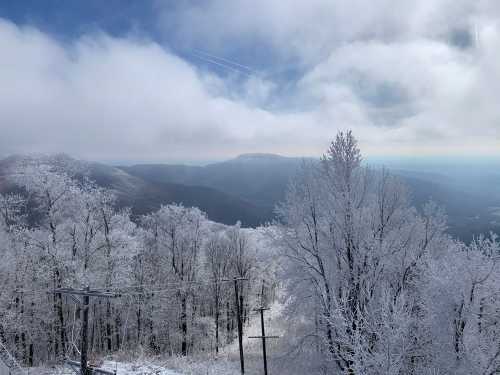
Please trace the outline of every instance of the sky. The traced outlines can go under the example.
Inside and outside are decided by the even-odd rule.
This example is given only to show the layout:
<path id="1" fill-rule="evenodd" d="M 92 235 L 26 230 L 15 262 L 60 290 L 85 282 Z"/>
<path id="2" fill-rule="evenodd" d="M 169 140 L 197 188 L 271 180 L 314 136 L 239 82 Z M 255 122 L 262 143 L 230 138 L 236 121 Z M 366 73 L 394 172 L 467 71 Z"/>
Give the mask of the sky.
<path id="1" fill-rule="evenodd" d="M 224 0 L 189 1 L 131 0 L 30 0 L 20 1 L 0 0 L 0 157 L 15 153 L 47 153 L 62 152 L 85 159 L 104 161 L 196 162 L 228 159 L 242 153 L 266 152 L 294 156 L 320 156 L 338 131 L 352 129 L 364 154 L 373 157 L 500 157 L 500 2 L 491 0 Z"/>

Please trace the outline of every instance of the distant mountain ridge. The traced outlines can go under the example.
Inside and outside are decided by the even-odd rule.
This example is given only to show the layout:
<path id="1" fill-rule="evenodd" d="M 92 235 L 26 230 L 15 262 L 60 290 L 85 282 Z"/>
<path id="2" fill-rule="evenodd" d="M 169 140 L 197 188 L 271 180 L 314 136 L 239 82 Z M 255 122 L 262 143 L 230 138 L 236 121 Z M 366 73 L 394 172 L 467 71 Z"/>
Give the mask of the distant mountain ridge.
<path id="1" fill-rule="evenodd" d="M 286 157 L 272 154 L 243 154 L 227 161 L 210 164 L 204 167 L 194 166 L 159 164 L 141 164 L 120 168 L 135 176 L 139 176 L 144 179 L 162 182 L 172 182 L 188 185 L 197 185 L 206 186 L 243 199 L 261 208 L 264 214 L 263 222 L 273 218 L 273 209 L 276 204 L 284 199 L 287 184 L 298 168 L 305 160 L 310 161 L 319 159 Z M 491 207 L 500 206 L 500 191 L 495 195 L 490 187 L 487 194 L 481 194 L 482 180 L 478 178 L 478 183 L 442 172 L 419 170 L 403 169 L 399 166 L 392 169 L 389 165 L 389 170 L 400 177 L 410 187 L 412 203 L 418 208 L 431 199 L 444 207 L 448 215 L 450 234 L 467 241 L 480 233 L 487 233 L 491 230 L 498 230 L 498 216 L 494 215 Z M 496 179 L 492 173 L 481 176 L 489 182 L 488 186 L 500 186 L 500 173 Z M 469 174 L 474 175 L 475 171 L 471 170 Z M 378 168 L 380 163 L 373 167 Z"/>
<path id="2" fill-rule="evenodd" d="M 118 167 L 132 175 L 138 176 L 146 180 L 164 183 L 176 183 L 194 186 L 199 185 L 212 188 L 234 196 L 238 196 L 264 209 L 271 215 L 274 205 L 283 199 L 289 179 L 293 176 L 299 166 L 305 159 L 287 157 L 271 154 L 244 154 L 227 161 L 210 164 L 203 167 L 195 166 L 159 164 L 142 164 L 130 166 Z"/>
<path id="3" fill-rule="evenodd" d="M 121 207 L 131 207 L 134 217 L 157 210 L 161 204 L 180 203 L 186 206 L 195 206 L 203 210 L 212 220 L 227 224 L 233 224 L 240 220 L 246 226 L 257 226 L 263 223 L 263 217 L 270 217 L 271 213 L 236 196 L 233 196 L 209 187 L 194 185 L 185 185 L 177 183 L 148 180 L 129 173 L 122 169 L 100 163 L 82 161 L 89 178 L 94 181 L 100 186 L 113 190 L 117 197 L 117 204 Z M 6 193 L 18 190 L 9 178 L 17 157 L 10 157 L 0 161 L 0 193 Z"/>
<path id="4" fill-rule="evenodd" d="M 161 205 L 175 202 L 190 206 L 195 206 L 206 212 L 210 219 L 226 224 L 233 224 L 239 220 L 245 226 L 257 226 L 273 220 L 275 205 L 284 199 L 287 186 L 290 180 L 302 163 L 315 159 L 285 157 L 280 155 L 255 153 L 241 155 L 233 159 L 204 166 L 194 166 L 174 164 L 140 164 L 129 166 L 111 166 L 101 163 L 85 162 L 90 177 L 99 185 L 114 190 L 118 198 L 118 205 L 130 208 L 135 216 L 144 214 L 158 209 Z M 412 202 L 418 209 L 431 198 L 446 209 L 449 219 L 449 233 L 468 242 L 475 235 L 493 230 L 499 231 L 498 207 L 500 207 L 500 191 L 495 193 L 495 186 L 500 186 L 500 171 L 487 171 L 471 180 L 434 171 L 430 172 L 397 168 L 389 169 L 410 186 Z M 15 157 L 0 160 L 0 192 L 14 188 L 8 182 L 7 167 L 15 161 Z M 483 192 L 481 185 L 487 180 L 487 195 Z M 469 173 L 475 176 L 477 170 Z"/>

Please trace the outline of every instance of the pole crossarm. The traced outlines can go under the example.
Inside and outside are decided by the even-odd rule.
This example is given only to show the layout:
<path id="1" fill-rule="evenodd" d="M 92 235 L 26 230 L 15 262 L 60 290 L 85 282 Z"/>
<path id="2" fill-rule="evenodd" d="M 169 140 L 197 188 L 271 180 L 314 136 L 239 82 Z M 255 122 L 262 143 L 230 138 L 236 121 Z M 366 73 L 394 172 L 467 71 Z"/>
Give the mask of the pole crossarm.
<path id="1" fill-rule="evenodd" d="M 266 340 L 269 339 L 276 339 L 280 337 L 278 336 L 269 336 L 265 334 L 265 330 L 264 311 L 270 310 L 270 309 L 262 306 L 255 309 L 254 310 L 254 311 L 258 311 L 260 314 L 261 326 L 261 335 L 259 336 L 250 336 L 247 338 L 254 339 L 258 339 L 262 340 L 262 353 L 263 357 L 264 375 L 268 375 L 267 355 L 266 344 Z"/>
<path id="2" fill-rule="evenodd" d="M 220 279 L 221 282 L 227 282 L 242 281 L 246 281 L 250 280 L 248 278 L 240 277 L 235 277 L 230 279 L 228 278 Z"/>
<path id="3" fill-rule="evenodd" d="M 119 294 L 106 291 L 96 290 L 77 289 L 67 288 L 58 288 L 48 292 L 54 294 L 62 294 L 77 295 L 93 297 L 106 298 L 116 298 L 122 296 Z"/>

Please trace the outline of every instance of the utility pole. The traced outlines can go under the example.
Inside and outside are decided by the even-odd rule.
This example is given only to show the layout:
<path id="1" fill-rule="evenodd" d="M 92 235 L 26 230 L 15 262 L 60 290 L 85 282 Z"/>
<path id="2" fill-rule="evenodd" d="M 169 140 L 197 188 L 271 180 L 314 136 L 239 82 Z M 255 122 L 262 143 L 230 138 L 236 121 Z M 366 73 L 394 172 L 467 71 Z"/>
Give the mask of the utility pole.
<path id="1" fill-rule="evenodd" d="M 256 311 L 260 312 L 261 324 L 261 336 L 251 336 L 248 338 L 257 339 L 261 339 L 262 341 L 263 359 L 264 371 L 264 375 L 268 375 L 267 360 L 266 343 L 266 339 L 275 339 L 280 337 L 278 336 L 266 336 L 265 331 L 264 316 L 264 312 L 265 310 L 269 310 L 269 308 L 259 307 L 261 308 L 254 309 L 254 311 Z"/>
<path id="2" fill-rule="evenodd" d="M 88 356 L 88 321 L 90 298 L 88 295 L 83 295 L 83 299 L 82 314 L 83 314 L 82 321 L 81 344 L 81 352 L 80 361 L 81 371 L 82 375 L 90 375 L 90 372 L 87 367 L 88 361 L 87 354 Z M 89 289 L 87 286 L 86 290 L 88 293 Z"/>
<path id="3" fill-rule="evenodd" d="M 241 317 L 242 313 L 239 298 L 238 281 L 235 277 L 234 281 L 235 297 L 235 303 L 237 314 L 237 318 L 238 338 L 239 344 L 240 364 L 241 374 L 244 374 L 244 359 L 243 346 L 242 337 L 243 325 Z"/>
<path id="4" fill-rule="evenodd" d="M 59 288 L 52 291 L 55 294 L 67 294 L 74 301 L 81 306 L 82 318 L 81 346 L 80 353 L 81 351 L 80 362 L 70 360 L 66 360 L 66 363 L 74 370 L 77 375 L 90 375 L 95 374 L 112 375 L 116 375 L 116 373 L 93 367 L 88 365 L 88 332 L 90 297 L 103 298 L 114 298 L 119 296 L 118 294 L 96 290 L 92 290 L 88 287 L 82 290 L 67 288 Z M 82 296 L 82 299 L 81 299 L 77 296 Z"/>
<path id="5" fill-rule="evenodd" d="M 238 285 L 238 281 L 248 281 L 248 278 L 236 277 L 231 280 L 227 279 L 220 280 L 226 282 L 233 281 L 234 283 L 235 305 L 237 316 L 238 340 L 239 345 L 240 367 L 241 374 L 245 373 L 244 359 L 243 344 L 243 322 L 242 320 L 243 308 L 240 297 Z"/>

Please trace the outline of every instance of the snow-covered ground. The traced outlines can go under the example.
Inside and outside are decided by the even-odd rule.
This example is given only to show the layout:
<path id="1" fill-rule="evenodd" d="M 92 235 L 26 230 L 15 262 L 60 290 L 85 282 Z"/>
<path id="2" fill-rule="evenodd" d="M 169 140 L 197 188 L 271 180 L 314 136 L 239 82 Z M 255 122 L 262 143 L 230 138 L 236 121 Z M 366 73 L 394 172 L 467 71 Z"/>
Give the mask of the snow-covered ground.
<path id="1" fill-rule="evenodd" d="M 175 357 L 165 358 L 159 357 L 153 358 L 143 357 L 130 361 L 115 358 L 106 360 L 102 363 L 101 368 L 111 371 L 116 371 L 117 375 L 239 375 L 239 363 L 238 344 L 236 340 L 230 345 L 222 349 L 219 355 L 216 359 L 213 354 L 201 355 L 190 357 Z M 249 339 L 248 336 L 260 336 L 260 317 L 256 312 L 251 318 L 249 325 L 245 327 L 244 342 L 246 369 L 245 373 L 249 375 L 257 375 L 262 373 L 261 341 L 254 339 Z M 283 306 L 278 303 L 274 303 L 269 310 L 265 312 L 266 334 L 282 336 L 286 333 L 282 324 L 280 324 L 282 318 Z M 39 369 L 31 369 L 28 374 L 47 375 L 74 375 L 73 371 L 67 367 L 59 366 L 58 367 Z M 268 345 L 268 355 L 272 358 L 272 353 L 277 344 L 273 339 Z"/>
<path id="2" fill-rule="evenodd" d="M 174 371 L 160 366 L 149 363 L 145 363 L 141 364 L 137 363 L 120 363 L 109 361 L 103 364 L 102 368 L 107 370 L 114 371 L 118 374 L 143 375 L 184 375 Z"/>
<path id="3" fill-rule="evenodd" d="M 148 362 L 123 363 L 107 362 L 103 367 L 110 370 L 117 370 L 117 374 L 130 375 L 230 375 L 239 373 L 238 368 L 235 363 L 227 361 L 199 360 L 171 359 L 162 364 L 161 361 L 156 362 L 155 360 Z"/>

